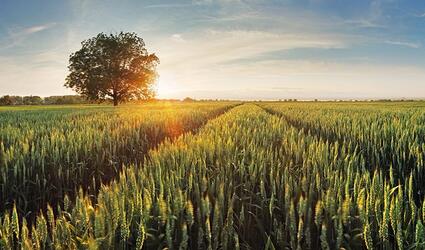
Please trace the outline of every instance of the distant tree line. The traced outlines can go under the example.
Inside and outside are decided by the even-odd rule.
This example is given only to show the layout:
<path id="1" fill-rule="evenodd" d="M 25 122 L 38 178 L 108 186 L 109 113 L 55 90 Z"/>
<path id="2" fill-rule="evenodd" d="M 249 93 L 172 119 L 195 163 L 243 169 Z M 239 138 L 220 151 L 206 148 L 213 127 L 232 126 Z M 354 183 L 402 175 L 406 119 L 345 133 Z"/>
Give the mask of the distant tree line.
<path id="1" fill-rule="evenodd" d="M 106 103 L 110 104 L 114 101 L 110 99 L 102 100 L 91 100 L 83 96 L 79 95 L 74 95 L 52 96 L 47 97 L 33 96 L 21 96 L 5 95 L 0 97 L 0 106 L 8 106 L 31 105 L 54 105 L 77 104 L 93 104 Z M 196 99 L 189 97 L 182 99 L 158 99 L 152 98 L 144 100 L 133 100 L 129 102 L 135 104 L 140 103 L 161 101 L 170 102 L 201 102 L 205 101 L 209 102 L 218 101 L 233 101 L 226 99 Z"/>
<path id="2" fill-rule="evenodd" d="M 0 105 L 3 106 L 27 105 L 43 105 L 66 104 L 87 104 L 92 103 L 82 96 L 76 95 L 53 96 L 43 98 L 39 96 L 16 96 L 6 95 L 1 97 L 0 98 Z"/>
<path id="3" fill-rule="evenodd" d="M 279 99 L 280 102 L 296 102 L 299 100 L 295 99 Z M 315 100 L 316 102 L 316 99 Z"/>

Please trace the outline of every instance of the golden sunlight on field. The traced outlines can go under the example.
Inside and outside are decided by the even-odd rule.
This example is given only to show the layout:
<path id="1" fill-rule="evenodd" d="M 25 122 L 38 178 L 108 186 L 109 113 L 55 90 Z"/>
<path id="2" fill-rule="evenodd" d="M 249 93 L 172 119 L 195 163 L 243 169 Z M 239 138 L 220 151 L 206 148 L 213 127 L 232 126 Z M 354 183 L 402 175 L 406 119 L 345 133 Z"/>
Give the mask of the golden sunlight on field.
<path id="1" fill-rule="evenodd" d="M 382 249 L 425 249 L 425 1 L 379 0 L 344 1 L 330 0 L 218 0 L 30 1 L 0 0 L 0 249 L 42 250 L 47 249 L 118 249 L 221 250 Z"/>

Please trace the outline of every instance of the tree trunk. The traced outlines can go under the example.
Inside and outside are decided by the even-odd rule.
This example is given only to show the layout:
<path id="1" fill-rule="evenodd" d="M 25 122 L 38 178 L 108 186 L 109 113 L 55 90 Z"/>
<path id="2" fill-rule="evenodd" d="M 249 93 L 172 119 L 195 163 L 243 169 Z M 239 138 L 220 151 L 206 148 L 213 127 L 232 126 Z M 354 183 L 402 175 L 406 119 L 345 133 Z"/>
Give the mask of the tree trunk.
<path id="1" fill-rule="evenodd" d="M 119 102 L 118 100 L 118 96 L 116 91 L 114 87 L 112 94 L 113 102 L 114 107 L 115 106 L 118 106 Z"/>

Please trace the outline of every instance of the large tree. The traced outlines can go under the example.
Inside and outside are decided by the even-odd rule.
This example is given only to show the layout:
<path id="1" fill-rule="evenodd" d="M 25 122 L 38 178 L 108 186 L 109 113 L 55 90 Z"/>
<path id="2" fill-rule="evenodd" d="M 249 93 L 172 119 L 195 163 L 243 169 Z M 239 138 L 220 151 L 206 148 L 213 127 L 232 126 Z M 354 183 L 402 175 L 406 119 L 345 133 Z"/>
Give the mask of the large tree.
<path id="1" fill-rule="evenodd" d="M 108 34 L 100 33 L 97 36 L 82 42 L 82 48 L 74 53 L 70 56 L 68 68 L 70 72 L 66 79 L 65 86 L 70 88 L 92 100 L 99 100 L 112 99 L 115 106 L 122 102 L 134 99 L 147 99 L 154 96 L 153 86 L 157 76 L 156 67 L 159 63 L 158 57 L 154 54 L 149 54 L 146 49 L 144 41 L 134 33 L 126 33 L 122 32 L 118 34 Z"/>

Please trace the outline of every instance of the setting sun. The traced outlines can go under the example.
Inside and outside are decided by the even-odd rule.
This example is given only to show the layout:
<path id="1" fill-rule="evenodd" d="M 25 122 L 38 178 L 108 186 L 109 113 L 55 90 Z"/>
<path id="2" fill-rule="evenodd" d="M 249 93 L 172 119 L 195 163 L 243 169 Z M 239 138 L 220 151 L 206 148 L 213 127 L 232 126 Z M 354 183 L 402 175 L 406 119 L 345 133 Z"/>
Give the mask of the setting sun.
<path id="1" fill-rule="evenodd" d="M 161 75 L 159 78 L 158 82 L 155 89 L 156 89 L 157 98 L 166 99 L 176 98 L 176 96 L 179 96 L 179 87 L 172 77 L 167 75 Z"/>

